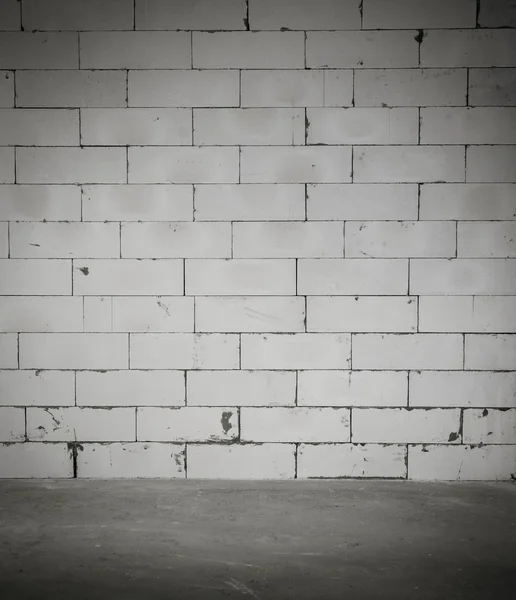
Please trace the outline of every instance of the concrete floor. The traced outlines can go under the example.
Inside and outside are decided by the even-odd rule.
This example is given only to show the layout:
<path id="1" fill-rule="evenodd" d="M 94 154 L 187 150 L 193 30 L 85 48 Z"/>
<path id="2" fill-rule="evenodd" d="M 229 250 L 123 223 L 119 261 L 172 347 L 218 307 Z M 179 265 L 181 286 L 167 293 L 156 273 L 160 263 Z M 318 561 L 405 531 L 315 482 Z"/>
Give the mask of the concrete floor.
<path id="1" fill-rule="evenodd" d="M 514 599 L 516 595 L 516 484 L 427 484 L 410 482 L 344 481 L 238 482 L 158 481 L 0 481 L 0 595 L 3 600 L 195 600 L 199 599 L 324 600 L 395 600 Z"/>

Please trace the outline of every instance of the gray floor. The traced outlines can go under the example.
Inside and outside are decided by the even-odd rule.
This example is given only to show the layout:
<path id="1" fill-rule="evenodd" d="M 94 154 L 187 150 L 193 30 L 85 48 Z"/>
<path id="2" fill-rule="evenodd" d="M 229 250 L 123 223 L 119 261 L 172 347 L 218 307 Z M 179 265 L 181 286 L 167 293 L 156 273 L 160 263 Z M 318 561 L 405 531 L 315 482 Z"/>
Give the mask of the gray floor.
<path id="1" fill-rule="evenodd" d="M 248 599 L 277 600 L 387 599 L 392 600 L 514 599 L 516 595 L 516 484 L 425 484 L 409 482 L 347 481 L 234 482 L 158 481 L 74 481 L 0 481 L 0 597 L 4 600 L 32 599 L 103 600 Z"/>

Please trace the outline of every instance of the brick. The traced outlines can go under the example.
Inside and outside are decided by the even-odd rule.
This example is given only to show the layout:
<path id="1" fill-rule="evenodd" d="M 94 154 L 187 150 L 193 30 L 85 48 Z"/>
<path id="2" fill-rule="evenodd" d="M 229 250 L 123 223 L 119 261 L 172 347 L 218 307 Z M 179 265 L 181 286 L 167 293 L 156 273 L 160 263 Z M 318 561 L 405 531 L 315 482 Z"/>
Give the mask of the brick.
<path id="1" fill-rule="evenodd" d="M 352 419 L 352 442 L 407 443 L 450 443 L 456 441 L 460 444 L 460 411 L 456 409 L 434 409 L 430 410 L 397 408 L 361 408 L 353 410 Z"/>
<path id="2" fill-rule="evenodd" d="M 14 183 L 15 179 L 15 152 L 14 148 L 0 148 L 0 184 L 10 183 Z"/>
<path id="3" fill-rule="evenodd" d="M 412 297 L 324 297 L 307 297 L 307 318 L 306 331 L 313 332 L 413 332 L 417 330 L 417 299 Z"/>
<path id="4" fill-rule="evenodd" d="M 407 374 L 402 372 L 360 371 L 299 371 L 298 376 L 298 406 L 406 406 L 407 400 Z"/>
<path id="5" fill-rule="evenodd" d="M 354 222 L 347 222 L 345 226 L 345 257 L 370 257 L 391 258 L 414 257 L 428 258 L 437 257 L 456 257 L 456 227 L 455 223 L 443 221 L 439 222 L 404 221 L 400 222 L 389 221 L 385 222 L 378 221 L 364 222 L 358 221 Z"/>
<path id="6" fill-rule="evenodd" d="M 418 212 L 418 193 L 417 186 L 413 184 L 317 184 L 307 186 L 307 220 L 412 220 L 417 218 Z"/>
<path id="7" fill-rule="evenodd" d="M 130 345 L 130 368 L 135 369 L 235 369 L 239 368 L 239 341 L 237 335 L 179 333 L 175 334 L 131 334 Z"/>
<path id="8" fill-rule="evenodd" d="M 501 333 L 516 332 L 516 303 L 512 297 L 500 296 L 421 296 L 419 302 L 419 330 L 425 332 L 442 332 Z"/>
<path id="9" fill-rule="evenodd" d="M 354 71 L 350 69 L 346 70 L 332 70 L 326 69 L 322 70 L 324 83 L 324 100 L 323 105 L 327 107 L 349 107 L 354 105 Z"/>
<path id="10" fill-rule="evenodd" d="M 305 304 L 304 298 L 275 296 L 271 297 L 249 297 L 241 296 L 235 297 L 226 296 L 222 297 L 197 297 L 195 303 L 195 332 L 232 332 L 236 333 L 247 332 L 304 332 Z"/>
<path id="11" fill-rule="evenodd" d="M 5 108 L 10 108 L 14 107 L 14 73 L 7 71 L 0 71 L 0 107 Z"/>
<path id="12" fill-rule="evenodd" d="M 21 13 L 19 0 L 4 0 L 0 6 L 0 29 L 3 31 L 19 31 L 21 28 L 21 21 L 20 17 Z"/>
<path id="13" fill-rule="evenodd" d="M 468 146 L 466 150 L 466 182 L 499 182 L 516 183 L 516 145 L 512 146 Z"/>
<path id="14" fill-rule="evenodd" d="M 126 148 L 67 148 L 63 147 L 43 148 L 34 148 L 18 148 L 16 156 L 17 162 L 17 178 L 20 183 L 125 183 L 127 174 Z"/>
<path id="15" fill-rule="evenodd" d="M 418 480 L 450 480 L 454 481 L 483 480 L 510 480 L 516 464 L 516 449 L 514 445 L 473 447 L 465 446 L 440 445 L 434 446 L 421 446 L 409 446 L 409 479 Z"/>
<path id="16" fill-rule="evenodd" d="M 248 183 L 338 183 L 351 181 L 351 147 L 313 146 L 311 147 L 243 147 L 241 154 L 241 182 Z"/>
<path id="17" fill-rule="evenodd" d="M 141 296 L 154 295 L 183 295 L 183 265 L 181 260 L 103 260 L 75 261 L 73 274 L 74 280 L 74 293 L 80 295 Z"/>
<path id="18" fill-rule="evenodd" d="M 121 239 L 122 257 L 127 258 L 229 258 L 231 254 L 231 223 L 207 223 L 167 222 L 165 223 L 123 223 L 121 231 Z"/>
<path id="19" fill-rule="evenodd" d="M 83 328 L 83 312 L 82 299 L 63 296 L 27 296 L 23 297 L 11 296 L 0 297 L 0 331 L 7 332 L 81 332 Z"/>
<path id="20" fill-rule="evenodd" d="M 0 294 L 17 296 L 22 295 L 69 295 L 72 289 L 71 272 L 71 260 L 25 260 L 9 259 L 0 261 Z"/>
<path id="21" fill-rule="evenodd" d="M 418 66 L 418 44 L 415 39 L 413 31 L 357 31 L 335 32 L 316 32 L 308 31 L 306 42 L 306 64 L 308 68 L 354 68 L 361 67 L 365 69 L 372 68 L 408 68 Z"/>
<path id="22" fill-rule="evenodd" d="M 137 409 L 137 432 L 139 441 L 163 441 L 188 442 L 211 441 L 227 442 L 236 439 L 239 431 L 239 427 L 237 410 L 233 408 L 184 407 L 180 408 L 149 408 L 145 407 Z"/>
<path id="23" fill-rule="evenodd" d="M 469 106 L 516 106 L 516 70 L 512 68 L 489 68 L 487 69 L 469 69 Z"/>
<path id="24" fill-rule="evenodd" d="M 323 106 L 325 94 L 325 71 L 289 70 L 243 70 L 241 74 L 241 107 L 290 107 Z M 352 89 L 352 77 L 351 79 L 351 91 Z"/>
<path id="25" fill-rule="evenodd" d="M 464 442 L 472 444 L 516 444 L 516 409 L 505 410 L 490 409 L 492 410 L 469 409 L 464 410 Z"/>
<path id="26" fill-rule="evenodd" d="M 48 0 L 37 2 L 23 0 L 23 25 L 26 30 L 91 30 L 95 29 L 104 30 L 133 29 L 134 15 L 133 0 L 81 0 Z"/>
<path id="27" fill-rule="evenodd" d="M 185 262 L 185 294 L 190 295 L 213 295 L 217 296 L 248 295 L 262 296 L 283 295 L 294 295 L 296 291 L 296 265 L 294 260 L 241 260 L 187 260 Z"/>
<path id="28" fill-rule="evenodd" d="M 482 0 L 479 5 L 479 10 L 478 21 L 480 27 L 516 27 L 516 6 L 512 0 Z"/>
<path id="29" fill-rule="evenodd" d="M 80 52 L 81 68 L 86 69 L 189 69 L 191 65 L 191 35 L 187 32 L 132 31 L 114 32 L 89 31 L 80 34 Z"/>
<path id="30" fill-rule="evenodd" d="M 489 370 L 493 371 L 502 370 L 516 370 L 516 335 L 465 335 L 465 369 L 480 370 Z"/>
<path id="31" fill-rule="evenodd" d="M 133 108 L 115 109 L 95 109 L 81 109 L 81 140 L 83 145 L 109 145 L 113 146 L 138 145 L 192 145 L 192 115 L 189 109 L 149 109 Z"/>
<path id="32" fill-rule="evenodd" d="M 0 144 L 4 146 L 29 146 L 33 145 L 44 146 L 71 146 L 79 144 L 79 116 L 78 111 L 62 110 L 38 110 L 0 109 Z"/>
<path id="33" fill-rule="evenodd" d="M 354 334 L 352 341 L 352 350 L 353 354 L 352 365 L 353 369 L 390 370 L 410 369 L 427 370 L 434 370 L 443 369 L 454 370 L 463 368 L 463 343 L 462 336 L 458 334 L 381 334 Z"/>
<path id="34" fill-rule="evenodd" d="M 245 441 L 262 442 L 348 442 L 350 435 L 349 409 L 333 408 L 253 408 L 243 407 L 241 411 L 241 439 Z"/>
<path id="35" fill-rule="evenodd" d="M 239 171 L 239 149 L 235 147 L 195 147 L 191 148 L 183 147 L 168 147 L 164 148 L 148 147 L 133 147 L 128 149 L 129 163 L 129 183 L 238 183 Z"/>
<path id="36" fill-rule="evenodd" d="M 293 479 L 295 475 L 295 445 L 281 443 L 280 444 L 212 445 L 188 445 L 188 474 L 190 478 L 219 479 Z"/>
<path id="37" fill-rule="evenodd" d="M 184 29 L 189 30 L 194 29 L 218 30 L 245 29 L 244 19 L 247 15 L 244 0 L 200 0 L 193 4 L 188 0 L 176 0 L 172 3 L 168 0 L 136 0 L 136 29 L 160 30 L 165 29 Z"/>
<path id="38" fill-rule="evenodd" d="M 509 30 L 450 30 L 428 31 L 421 45 L 421 55 L 420 64 L 424 67 L 510 67 L 516 65 L 516 32 Z"/>
<path id="39" fill-rule="evenodd" d="M 311 259 L 298 261 L 298 293 L 302 295 L 407 295 L 408 282 L 408 261 L 385 259 L 380 260 L 370 259 L 332 259 L 327 260 Z"/>
<path id="40" fill-rule="evenodd" d="M 194 332 L 194 303 L 193 298 L 160 296 L 158 297 L 113 297 L 112 302 L 112 330 L 116 332 Z"/>
<path id="41" fill-rule="evenodd" d="M 256 32 L 246 31 L 244 32 L 225 32 L 215 33 L 193 32 L 193 67 L 203 69 L 304 69 L 304 32 Z"/>
<path id="42" fill-rule="evenodd" d="M 8 442 L 25 441 L 25 409 L 21 408 L 8 408 L 2 407 L 0 410 L 0 442 Z"/>
<path id="43" fill-rule="evenodd" d="M 89 444 L 83 445 L 77 457 L 77 477 L 106 479 L 123 478 L 133 479 L 162 478 L 172 479 L 185 477 L 185 469 L 184 446 L 159 443 L 125 443 Z"/>
<path id="44" fill-rule="evenodd" d="M 185 404 L 185 379 L 183 371 L 151 371 L 124 370 L 120 371 L 78 371 L 76 375 L 76 398 L 78 406 L 181 406 Z"/>
<path id="45" fill-rule="evenodd" d="M 305 190 L 302 184 L 292 185 L 270 184 L 253 185 L 249 184 L 227 185 L 217 184 L 219 185 L 199 185 L 195 187 L 195 221 L 292 221 L 305 219 Z"/>
<path id="46" fill-rule="evenodd" d="M 263 223 L 234 223 L 233 228 L 233 255 L 237 258 L 305 258 L 312 257 L 323 258 L 343 256 L 343 228 L 342 223 L 318 222 L 294 222 L 284 223 L 267 222 Z"/>
<path id="47" fill-rule="evenodd" d="M 81 217 L 81 192 L 78 186 L 23 185 L 2 185 L 2 194 L 0 200 L 0 221 L 57 221 L 61 220 L 68 221 L 79 221 Z"/>
<path id="48" fill-rule="evenodd" d="M 273 370 L 312 369 L 341 369 L 349 366 L 350 360 L 351 336 L 346 334 L 332 334 L 299 333 L 290 335 L 282 334 L 273 334 L 263 335 L 242 334 L 241 339 L 241 369 L 269 369 Z"/>
<path id="49" fill-rule="evenodd" d="M 476 0 L 390 0 L 387 8 L 384 0 L 364 0 L 363 29 L 418 29 L 476 27 Z"/>
<path id="50" fill-rule="evenodd" d="M 135 441 L 135 408 L 114 408 L 110 409 L 74 407 L 58 408 L 36 408 L 28 407 L 27 412 L 27 436 L 30 441 L 76 441 L 80 442 L 87 441 Z"/>
<path id="51" fill-rule="evenodd" d="M 49 371 L 5 370 L 0 372 L 0 405 L 5 406 L 73 406 L 75 402 L 75 373 L 65 371 Z"/>
<path id="52" fill-rule="evenodd" d="M 298 478 L 359 478 L 363 477 L 380 478 L 406 478 L 406 447 L 397 445 L 384 445 L 370 444 L 364 445 L 342 444 L 324 444 L 318 445 L 300 444 L 298 454 L 298 463 L 297 474 Z"/>
<path id="53" fill-rule="evenodd" d="M 20 443 L 9 445 L 0 445 L 0 478 L 73 478 L 73 461 L 66 444 Z"/>
<path id="54" fill-rule="evenodd" d="M 83 306 L 83 331 L 89 333 L 113 332 L 113 315 L 112 313 L 113 297 L 99 296 L 82 296 Z"/>
<path id="55" fill-rule="evenodd" d="M 77 69 L 79 65 L 79 53 L 76 33 L 49 33 L 9 32 L 0 34 L 0 69 Z M 17 86 L 17 94 L 21 93 Z"/>
<path id="56" fill-rule="evenodd" d="M 28 222 L 26 223 L 12 223 L 10 231 L 11 237 L 10 247 L 12 258 L 114 258 L 120 256 L 120 235 L 118 223 L 92 223 L 66 222 L 42 223 Z"/>
<path id="57" fill-rule="evenodd" d="M 171 71 L 155 70 L 147 71 L 130 71 L 128 75 L 128 98 L 129 106 L 136 107 L 224 107 L 239 106 L 239 76 L 237 71 L 181 70 Z"/>
<path id="58" fill-rule="evenodd" d="M 466 222 L 458 223 L 458 231 L 457 248 L 459 257 L 473 258 L 478 257 L 483 258 L 498 257 L 505 258 L 509 257 L 513 258 L 516 257 L 516 222 L 511 221 L 501 222 L 477 221 L 479 222 Z"/>
<path id="59" fill-rule="evenodd" d="M 273 108 L 215 109 L 194 109 L 194 144 L 201 145 L 303 145 L 305 138 L 305 115 L 302 109 Z"/>
<path id="60" fill-rule="evenodd" d="M 16 103 L 18 107 L 46 107 L 69 108 L 94 107 L 127 107 L 126 94 L 126 72 L 121 70 L 99 70 L 95 71 L 79 70 L 54 71 L 47 70 L 45 71 L 25 71 L 17 73 L 16 80 Z"/>
<path id="61" fill-rule="evenodd" d="M 194 406 L 290 406 L 295 405 L 296 383 L 296 373 L 284 371 L 249 371 L 240 370 L 236 371 L 187 371 L 187 405 Z"/>
<path id="62" fill-rule="evenodd" d="M 20 333 L 19 340 L 20 369 L 57 369 L 61 370 L 78 369 L 122 369 L 128 367 L 128 336 L 123 334 L 55 333 Z"/>
<path id="63" fill-rule="evenodd" d="M 7 223 L 0 223 L 0 254 L 1 258 L 8 258 L 9 256 L 9 224 Z"/>

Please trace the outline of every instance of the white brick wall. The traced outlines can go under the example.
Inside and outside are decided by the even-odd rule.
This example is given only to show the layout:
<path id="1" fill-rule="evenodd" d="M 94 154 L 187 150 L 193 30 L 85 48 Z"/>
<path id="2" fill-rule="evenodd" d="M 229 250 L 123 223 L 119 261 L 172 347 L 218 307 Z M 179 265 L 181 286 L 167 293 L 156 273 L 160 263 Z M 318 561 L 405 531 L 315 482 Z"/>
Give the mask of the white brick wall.
<path id="1" fill-rule="evenodd" d="M 310 478 L 510 479 L 516 468 L 516 11 L 508 0 L 5 0 L 0 3 L 0 477 Z"/>

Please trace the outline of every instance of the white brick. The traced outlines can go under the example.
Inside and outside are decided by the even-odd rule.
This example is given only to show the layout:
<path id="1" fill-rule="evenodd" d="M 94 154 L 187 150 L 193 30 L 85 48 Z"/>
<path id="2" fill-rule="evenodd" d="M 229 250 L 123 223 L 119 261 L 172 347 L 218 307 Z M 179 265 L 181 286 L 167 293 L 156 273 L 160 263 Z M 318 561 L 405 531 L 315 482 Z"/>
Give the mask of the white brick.
<path id="1" fill-rule="evenodd" d="M 412 297 L 357 297 L 307 297 L 307 321 L 306 330 L 311 332 L 412 332 L 417 330 L 417 299 Z"/>
<path id="2" fill-rule="evenodd" d="M 0 107 L 9 108 L 14 107 L 14 73 L 7 71 L 0 71 Z"/>
<path id="3" fill-rule="evenodd" d="M 425 69 L 389 69 L 385 70 L 356 70 L 354 86 L 356 106 L 443 106 L 454 105 L 462 106 L 466 105 L 467 83 L 467 69 L 453 70 Z"/>
<path id="4" fill-rule="evenodd" d="M 128 370 L 124 371 L 78 371 L 76 375 L 76 398 L 78 406 L 180 406 L 185 404 L 185 379 L 183 371 L 147 371 Z"/>
<path id="5" fill-rule="evenodd" d="M 6 406 L 64 406 L 68 405 L 73 406 L 75 402 L 75 373 L 67 371 L 46 371 L 6 370 L 0 372 L 0 404 Z"/>
<path id="6" fill-rule="evenodd" d="M 16 73 L 16 102 L 18 107 L 62 107 L 66 108 L 93 107 L 123 107 L 127 106 L 126 95 L 126 72 L 121 70 L 115 71 L 104 71 L 69 70 L 65 71 L 29 71 Z"/>
<path id="7" fill-rule="evenodd" d="M 426 67 L 510 67 L 516 65 L 516 32 L 512 30 L 466 30 L 450 30 L 428 31 L 421 45 L 421 66 Z"/>
<path id="8" fill-rule="evenodd" d="M 459 257 L 474 258 L 478 257 L 482 258 L 499 257 L 504 258 L 509 257 L 516 258 L 516 222 L 486 222 L 468 222 L 458 223 L 458 230 L 457 249 Z"/>
<path id="9" fill-rule="evenodd" d="M 300 371 L 298 375 L 298 405 L 303 406 L 406 406 L 407 400 L 407 374 L 402 372 L 358 371 L 340 371 Z"/>
<path id="10" fill-rule="evenodd" d="M 128 367 L 128 336 L 123 334 L 51 333 L 22 333 L 19 337 L 20 368 L 27 369 L 58 369 L 62 370 L 75 369 L 122 369 Z"/>
<path id="11" fill-rule="evenodd" d="M 353 105 L 354 101 L 354 74 L 353 70 L 330 70 L 326 69 L 322 71 L 324 84 L 324 106 L 331 107 L 348 107 Z"/>
<path id="12" fill-rule="evenodd" d="M 195 303 L 195 331 L 200 332 L 304 332 L 305 304 L 304 298 L 292 297 L 250 297 L 240 296 L 236 297 L 227 296 L 223 297 L 197 297 Z"/>
<path id="13" fill-rule="evenodd" d="M 14 183 L 15 179 L 15 148 L 0 148 L 0 184 L 9 183 Z"/>
<path id="14" fill-rule="evenodd" d="M 78 41 L 76 33 L 8 32 L 10 33 L 0 33 L 0 69 L 77 69 L 79 65 Z M 17 75 L 17 87 L 19 81 Z M 16 91 L 19 95 L 19 87 Z"/>
<path id="15" fill-rule="evenodd" d="M 0 445 L 0 478 L 73 478 L 73 461 L 65 444 L 20 443 L 9 445 Z"/>
<path id="16" fill-rule="evenodd" d="M 288 107 L 323 106 L 325 94 L 325 71 L 289 70 L 250 70 L 241 72 L 241 106 L 246 107 Z M 352 77 L 351 79 L 351 91 L 352 89 Z"/>
<path id="17" fill-rule="evenodd" d="M 463 446 L 438 446 L 419 446 L 409 447 L 409 479 L 418 480 L 460 480 L 464 481 L 473 480 L 510 480 L 516 466 L 516 445 L 475 447 Z"/>
<path id="18" fill-rule="evenodd" d="M 493 372 L 478 372 L 458 371 L 454 372 L 440 371 L 410 372 L 409 387 L 410 405 L 432 407 L 438 406 L 453 407 L 490 407 L 509 408 L 516 407 L 516 372 L 507 373 Z"/>
<path id="19" fill-rule="evenodd" d="M 126 148 L 67 148 L 63 147 L 43 148 L 34 148 L 17 148 L 17 179 L 21 183 L 125 183 L 127 174 Z"/>
<path id="20" fill-rule="evenodd" d="M 229 258 L 231 254 L 231 223 L 208 223 L 168 222 L 166 223 L 123 223 L 121 233 L 122 257 L 127 258 Z"/>
<path id="21" fill-rule="evenodd" d="M 245 29 L 244 19 L 246 15 L 246 10 L 244 0 L 197 0 L 194 4 L 189 0 L 146 0 L 136 0 L 136 29 L 160 30 L 165 29 L 199 29 L 214 30 Z"/>
<path id="22" fill-rule="evenodd" d="M 81 332 L 83 328 L 83 307 L 81 298 L 58 296 L 43 297 L 39 296 L 34 297 L 28 296 L 23 297 L 11 296 L 0 297 L 0 331 L 9 332 Z"/>
<path id="23" fill-rule="evenodd" d="M 298 264 L 298 293 L 302 295 L 403 295 L 407 294 L 408 282 L 408 261 L 384 259 L 379 260 L 371 259 L 342 259 L 338 260 L 300 260 Z"/>
<path id="24" fill-rule="evenodd" d="M 464 181 L 465 173 L 464 147 L 458 146 L 445 146 L 441 147 L 429 146 L 399 146 L 375 147 L 355 146 L 353 150 L 354 169 L 353 174 L 353 181 L 360 182 L 384 182 L 388 183 L 407 182 L 435 182 L 439 181 L 454 182 Z"/>
<path id="25" fill-rule="evenodd" d="M 71 261 L 67 260 L 23 260 L 9 259 L 0 261 L 0 294 L 7 295 L 69 295 L 72 289 L 71 272 Z"/>
<path id="26" fill-rule="evenodd" d="M 481 332 L 504 333 L 511 332 L 516 333 L 516 303 L 514 298 L 506 296 L 421 296 L 419 302 L 419 330 L 425 332 Z"/>
<path id="27" fill-rule="evenodd" d="M 132 29 L 134 20 L 133 0 L 46 0 L 38 2 L 23 0 L 23 25 L 26 30 L 89 30 L 96 29 L 105 30 Z"/>
<path id="28" fill-rule="evenodd" d="M 185 273 L 186 295 L 257 295 L 261 296 L 274 295 L 294 295 L 296 291 L 296 265 L 294 260 L 187 260 L 185 262 L 186 275 Z"/>
<path id="29" fill-rule="evenodd" d="M 133 147 L 128 149 L 129 161 L 129 183 L 238 183 L 239 171 L 239 149 L 235 147 L 195 147 L 191 148 L 185 147 Z"/>
<path id="30" fill-rule="evenodd" d="M 482 410 L 478 409 L 464 410 L 464 443 L 477 444 L 475 443 L 490 444 L 516 444 L 516 409 L 508 410 L 486 409 Z"/>
<path id="31" fill-rule="evenodd" d="M 226 442 L 237 438 L 239 427 L 237 410 L 233 408 L 184 407 L 180 408 L 149 408 L 145 407 L 137 409 L 137 435 L 139 441 L 170 441 L 179 442 L 212 441 Z"/>
<path id="32" fill-rule="evenodd" d="M 0 200 L 0 221 L 79 221 L 81 217 L 81 192 L 78 186 L 18 185 L 3 185 Z"/>
<path id="33" fill-rule="evenodd" d="M 21 408 L 2 408 L 0 410 L 0 442 L 7 442 L 24 441 L 25 437 L 25 409 Z"/>
<path id="34" fill-rule="evenodd" d="M 516 145 L 511 146 L 468 146 L 466 150 L 466 181 L 471 182 L 503 182 L 512 183 L 516 182 Z"/>
<path id="35" fill-rule="evenodd" d="M 378 221 L 364 222 L 357 221 L 355 222 L 347 222 L 345 226 L 345 257 L 372 257 L 389 258 L 412 257 L 454 257 L 456 253 L 456 223 L 444 221 L 433 221 L 423 222 L 419 221 L 385 222 Z"/>
<path id="36" fill-rule="evenodd" d="M 296 334 L 274 334 L 262 335 L 243 334 L 241 341 L 241 368 L 248 369 L 269 369 L 273 370 L 304 369 L 340 369 L 348 367 L 350 362 L 351 336 L 346 334 L 331 334 L 300 333 Z"/>
<path id="37" fill-rule="evenodd" d="M 408 443 L 443 443 L 460 442 L 460 409 L 434 409 L 430 410 L 420 409 L 390 408 L 371 409 L 354 409 L 352 415 L 352 442 Z"/>
<path id="38" fill-rule="evenodd" d="M 112 326 L 114 332 L 194 332 L 194 298 L 159 296 L 161 297 L 116 297 L 112 299 Z"/>
<path id="39" fill-rule="evenodd" d="M 120 232 L 118 223 L 83 223 L 75 222 L 67 223 L 63 222 L 45 223 L 27 222 L 25 223 L 12 223 L 10 229 L 10 240 L 11 256 L 15 258 L 113 258 L 120 256 Z"/>
<path id="40" fill-rule="evenodd" d="M 348 442 L 350 435 L 349 409 L 330 408 L 251 408 L 243 407 L 241 411 L 241 439 L 245 441 L 260 442 Z"/>
<path id="41" fill-rule="evenodd" d="M 430 370 L 445 369 L 454 370 L 463 368 L 463 340 L 460 334 L 387 334 L 383 335 L 371 334 L 354 334 L 352 341 L 352 351 L 353 355 L 352 364 L 353 369 L 393 370 L 408 369 Z"/>
<path id="42" fill-rule="evenodd" d="M 470 69 L 469 74 L 469 106 L 512 106 L 516 105 L 516 70 L 512 68 L 488 68 L 486 69 Z"/>
<path id="43" fill-rule="evenodd" d="M 388 0 L 364 0 L 363 25 L 364 29 L 417 29 L 475 27 L 476 23 L 476 0 Z"/>
<path id="44" fill-rule="evenodd" d="M 184 453 L 184 446 L 156 443 L 149 444 L 135 443 L 111 443 L 109 444 L 84 444 L 77 457 L 77 478 L 99 478 L 103 479 L 126 478 L 185 478 Z"/>
<path id="45" fill-rule="evenodd" d="M 83 331 L 89 333 L 113 332 L 113 317 L 112 310 L 113 298 L 102 296 L 98 297 L 82 296 L 83 306 Z"/>
<path id="46" fill-rule="evenodd" d="M 481 2 L 478 18 L 480 27 L 516 27 L 516 6 L 513 0 L 491 0 Z"/>
<path id="47" fill-rule="evenodd" d="M 247 31 L 245 32 L 225 32 L 215 33 L 193 32 L 193 67 L 203 69 L 304 69 L 304 32 L 255 32 Z"/>
<path id="48" fill-rule="evenodd" d="M 308 31 L 306 43 L 306 63 L 308 68 L 393 68 L 414 67 L 418 66 L 418 44 L 414 38 L 414 31 L 357 31 L 335 32 L 314 32 Z"/>
<path id="49" fill-rule="evenodd" d="M 195 221 L 282 221 L 305 220 L 305 190 L 302 184 L 295 185 L 267 184 L 254 185 L 250 184 L 226 185 L 199 185 L 195 187 Z"/>
<path id="50" fill-rule="evenodd" d="M 132 369 L 239 369 L 239 341 L 237 335 L 206 334 L 179 334 L 131 334 L 130 347 L 130 365 Z"/>
<path id="51" fill-rule="evenodd" d="M 295 475 L 295 446 L 290 444 L 282 444 L 239 445 L 188 445 L 188 474 L 190 478 L 215 479 L 293 479 Z"/>
<path id="52" fill-rule="evenodd" d="M 507 220 L 516 219 L 516 186 L 509 184 L 426 184 L 420 187 L 420 219 L 429 220 Z"/>
<path id="53" fill-rule="evenodd" d="M 0 109 L 0 145 L 7 146 L 70 146 L 79 144 L 79 116 L 78 111 L 62 110 Z"/>
<path id="54" fill-rule="evenodd" d="M 27 410 L 27 437 L 31 441 L 135 441 L 135 408 L 86 408 L 78 407 L 56 408 L 29 408 Z"/>
<path id="55" fill-rule="evenodd" d="M 187 405 L 192 406 L 288 406 L 295 405 L 296 383 L 296 373 L 284 371 L 240 371 L 188 371 L 187 376 Z"/>
<path id="56" fill-rule="evenodd" d="M 233 228 L 233 253 L 236 258 L 313 258 L 343 257 L 343 224 L 339 222 L 294 222 L 284 223 L 266 222 L 264 223 L 234 223 Z"/>
<path id="57" fill-rule="evenodd" d="M 465 335 L 465 369 L 480 370 L 516 370 L 516 335 Z"/>
<path id="58" fill-rule="evenodd" d="M 338 183 L 351 181 L 351 147 L 313 146 L 311 147 L 243 147 L 241 154 L 241 179 L 243 183 Z"/>
<path id="59" fill-rule="evenodd" d="M 339 444 L 307 445 L 303 444 L 299 447 L 298 456 L 298 465 L 297 474 L 298 478 L 360 478 L 364 477 L 379 478 L 406 478 L 406 450 L 403 446 L 369 444 L 365 445 Z"/>
<path id="60" fill-rule="evenodd" d="M 188 32 L 155 31 L 151 32 L 146 31 L 108 32 L 91 31 L 80 33 L 80 51 L 81 69 L 189 69 L 191 65 L 191 38 Z"/>
<path id="61" fill-rule="evenodd" d="M 220 107 L 239 106 L 239 76 L 237 71 L 182 70 L 172 71 L 156 70 L 152 71 L 130 71 L 128 77 L 128 96 L 129 106 L 156 107 Z"/>
<path id="62" fill-rule="evenodd" d="M 21 13 L 19 0 L 3 0 L 0 6 L 0 29 L 4 31 L 8 30 L 19 31 L 21 26 L 21 21 L 20 17 Z"/>
<path id="63" fill-rule="evenodd" d="M 273 108 L 224 109 L 194 109 L 194 144 L 200 145 L 303 145 L 305 138 L 305 115 L 303 109 Z"/>

